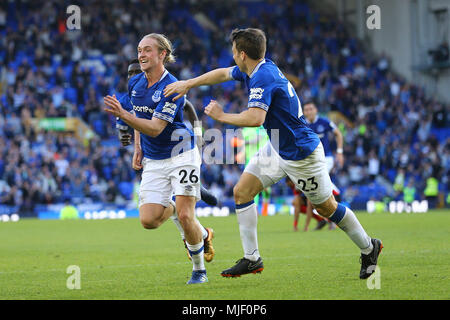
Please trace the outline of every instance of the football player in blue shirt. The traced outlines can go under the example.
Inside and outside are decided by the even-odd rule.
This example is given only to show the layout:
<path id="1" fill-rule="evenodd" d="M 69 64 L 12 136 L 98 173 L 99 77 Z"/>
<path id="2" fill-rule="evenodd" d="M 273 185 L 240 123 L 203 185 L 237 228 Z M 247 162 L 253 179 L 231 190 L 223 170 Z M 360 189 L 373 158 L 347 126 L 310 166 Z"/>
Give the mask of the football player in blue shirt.
<path id="1" fill-rule="evenodd" d="M 341 132 L 333 122 L 326 118 L 318 116 L 318 109 L 313 101 L 306 101 L 303 106 L 303 112 L 308 125 L 319 137 L 324 148 L 325 156 L 328 172 L 331 172 L 334 166 L 334 159 L 329 140 L 329 133 L 333 133 L 336 140 L 337 147 L 336 152 L 336 158 L 340 167 L 342 168 L 344 164 L 343 147 L 343 137 Z M 307 201 L 307 217 L 305 222 L 304 231 L 308 230 L 309 225 L 313 212 L 311 201 Z M 336 198 L 340 197 L 340 191 L 333 182 L 333 194 Z M 324 219 L 319 222 L 316 228 L 318 230 L 325 226 L 328 222 Z M 334 229 L 335 225 L 333 222 L 329 221 L 330 225 L 330 229 Z M 294 218 L 298 220 L 298 215 Z"/>
<path id="2" fill-rule="evenodd" d="M 135 149 L 133 159 L 133 169 L 138 170 L 143 169 L 142 178 L 139 194 L 139 210 L 140 220 L 144 228 L 149 229 L 157 228 L 171 216 L 175 214 L 184 231 L 186 242 L 193 264 L 193 272 L 188 284 L 208 282 L 204 261 L 204 237 L 209 233 L 201 225 L 195 217 L 195 202 L 200 199 L 200 181 L 199 177 L 201 160 L 199 150 L 195 147 L 194 134 L 183 122 L 183 115 L 182 108 L 185 102 L 184 97 L 175 102 L 169 97 L 165 97 L 161 94 L 165 86 L 178 80 L 165 69 L 165 65 L 175 61 L 171 42 L 164 35 L 153 33 L 143 37 L 138 46 L 138 59 L 143 73 L 136 75 L 129 80 L 128 91 L 130 102 L 133 107 L 134 114 L 125 110 L 115 96 L 105 96 L 104 101 L 107 106 L 104 110 L 120 118 L 127 124 L 135 129 Z M 173 192 L 176 197 L 175 203 L 171 200 Z"/>
<path id="3" fill-rule="evenodd" d="M 119 140 L 123 146 L 127 146 L 131 144 L 132 136 L 130 131 L 130 127 L 122 120 L 120 118 L 116 118 L 116 127 L 118 130 L 118 134 Z M 127 73 L 127 78 L 128 80 L 134 76 L 140 74 L 142 71 L 140 67 L 139 60 L 135 59 L 129 63 Z M 123 108 L 128 111 L 132 111 L 132 106 L 128 94 L 124 94 L 119 100 Z"/>
<path id="4" fill-rule="evenodd" d="M 234 266 L 222 272 L 223 277 L 237 277 L 244 274 L 262 272 L 263 263 L 259 253 L 257 239 L 257 213 L 253 198 L 265 188 L 288 176 L 312 203 L 319 213 L 337 224 L 361 250 L 361 262 L 360 279 L 368 278 L 374 271 L 382 245 L 380 240 L 369 237 L 352 211 L 336 201 L 332 193 L 332 185 L 326 165 L 324 150 L 319 138 L 307 125 L 300 102 L 292 85 L 273 62 L 265 58 L 266 40 L 265 33 L 261 29 L 248 28 L 232 30 L 231 37 L 233 56 L 236 66 L 229 68 L 219 68 L 195 78 L 170 84 L 164 89 L 164 96 L 169 97 L 176 93 L 174 100 L 181 98 L 193 87 L 216 84 L 231 80 L 245 82 L 249 95 L 248 108 L 239 114 L 225 113 L 220 105 L 213 100 L 205 108 L 205 113 L 214 119 L 223 123 L 244 127 L 256 127 L 263 125 L 271 139 L 253 158 L 247 166 L 234 189 L 234 197 L 244 255 Z"/>
<path id="5" fill-rule="evenodd" d="M 120 118 L 116 118 L 116 127 L 118 130 L 118 136 L 122 146 L 127 146 L 131 144 L 132 140 L 132 135 L 130 131 L 130 127 Z M 194 107 L 191 102 L 186 99 L 185 105 L 183 109 L 195 132 L 196 124 L 199 120 L 196 112 Z M 134 59 L 128 64 L 127 79 L 129 80 L 134 76 L 142 73 L 142 71 L 138 59 Z M 125 110 L 130 111 L 133 109 L 128 94 L 124 94 L 119 100 L 122 106 Z M 206 202 L 211 205 L 216 205 L 210 203 Z M 203 201 L 207 200 L 202 198 Z"/>
<path id="6" fill-rule="evenodd" d="M 326 118 L 318 116 L 318 109 L 313 101 L 306 101 L 303 107 L 303 112 L 306 119 L 308 125 L 319 137 L 321 141 L 324 148 L 325 155 L 327 163 L 327 167 L 330 172 L 334 165 L 334 159 L 332 150 L 330 144 L 329 137 L 329 133 L 332 132 L 336 140 L 337 147 L 336 152 L 336 158 L 340 167 L 342 167 L 344 163 L 343 150 L 343 138 L 342 134 L 336 125 L 330 120 Z"/>
<path id="7" fill-rule="evenodd" d="M 183 110 L 188 119 L 195 131 L 200 131 L 197 135 L 197 144 L 199 149 L 202 147 L 201 127 L 196 127 L 196 124 L 200 123 L 194 107 L 191 102 L 186 99 Z M 117 117 L 116 120 L 116 127 L 118 130 L 118 136 L 122 146 L 127 146 L 131 144 L 132 136 L 130 132 L 130 127 L 121 119 Z M 211 228 L 206 228 L 208 234 L 204 239 L 204 257 L 207 262 L 211 262 L 214 257 L 214 249 L 211 242 L 214 232 Z M 142 73 L 142 71 L 138 59 L 134 59 L 128 64 L 127 77 L 129 81 L 134 76 Z M 201 185 L 201 199 L 210 206 L 217 206 L 217 199 L 212 193 Z M 128 94 L 124 94 L 119 100 L 123 109 L 129 111 L 133 110 Z M 188 258 L 191 259 L 184 237 L 184 232 L 178 220 L 175 215 L 170 216 L 179 230 L 186 249 Z"/>

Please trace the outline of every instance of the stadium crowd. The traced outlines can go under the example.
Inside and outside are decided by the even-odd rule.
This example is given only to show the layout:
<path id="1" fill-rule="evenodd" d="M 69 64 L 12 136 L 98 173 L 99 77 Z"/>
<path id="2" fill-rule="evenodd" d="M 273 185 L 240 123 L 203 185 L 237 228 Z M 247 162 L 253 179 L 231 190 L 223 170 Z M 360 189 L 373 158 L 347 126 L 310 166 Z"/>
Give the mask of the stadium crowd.
<path id="1" fill-rule="evenodd" d="M 239 2 L 243 9 L 232 14 L 236 1 L 216 2 L 212 5 L 207 1 L 156 1 L 153 5 L 136 0 L 102 1 L 18 1 L 0 2 L 0 204 L 19 206 L 24 214 L 31 213 L 35 204 L 61 202 L 70 197 L 75 201 L 99 201 L 119 203 L 131 198 L 131 185 L 137 174 L 131 169 L 132 147 L 121 148 L 116 137 L 115 120 L 103 111 L 102 97 L 110 93 L 125 94 L 127 90 L 126 72 L 129 61 L 136 57 L 136 45 L 142 36 L 151 32 L 164 33 L 174 44 L 178 61 L 167 68 L 180 79 L 186 79 L 220 66 L 225 67 L 233 65 L 228 35 L 234 27 L 259 27 L 266 31 L 268 39 L 268 55 L 290 79 L 302 100 L 314 99 L 322 115 L 336 110 L 349 121 L 337 122 L 344 135 L 345 166 L 333 171 L 333 178 L 349 201 L 367 195 L 359 188 L 378 186 L 382 195 L 403 198 L 403 187 L 414 185 L 414 198 L 419 199 L 433 195 L 427 193 L 428 179 L 437 178 L 439 190 L 447 196 L 449 188 L 450 148 L 448 106 L 427 95 L 422 88 L 410 83 L 392 71 L 388 56 L 371 56 L 338 20 L 315 12 L 306 4 L 299 1 Z M 205 129 L 214 127 L 225 131 L 227 126 L 215 122 L 203 114 L 202 110 L 212 97 L 223 103 L 227 111 L 238 112 L 247 104 L 246 93 L 241 85 L 231 82 L 220 86 L 192 89 L 188 97 L 196 108 Z M 242 170 L 240 165 L 202 165 L 202 182 L 221 199 L 229 198 Z M 97 133 L 87 147 L 71 133 L 47 131 L 30 125 L 30 118 L 79 117 Z M 76 3 L 81 7 L 81 30 L 66 30 L 66 6 Z M 283 183 L 273 188 L 273 196 L 288 195 L 290 191 Z"/>

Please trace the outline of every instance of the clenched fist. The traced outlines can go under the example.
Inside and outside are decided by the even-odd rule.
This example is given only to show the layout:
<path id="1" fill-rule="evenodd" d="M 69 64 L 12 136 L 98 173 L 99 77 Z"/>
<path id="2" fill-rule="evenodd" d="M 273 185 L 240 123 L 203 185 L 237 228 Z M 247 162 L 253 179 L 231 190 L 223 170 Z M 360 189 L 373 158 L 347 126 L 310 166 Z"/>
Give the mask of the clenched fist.
<path id="1" fill-rule="evenodd" d="M 215 100 L 211 100 L 209 104 L 205 107 L 205 113 L 213 119 L 217 121 L 220 121 L 220 119 L 224 113 L 223 111 L 223 107 L 216 101 Z"/>

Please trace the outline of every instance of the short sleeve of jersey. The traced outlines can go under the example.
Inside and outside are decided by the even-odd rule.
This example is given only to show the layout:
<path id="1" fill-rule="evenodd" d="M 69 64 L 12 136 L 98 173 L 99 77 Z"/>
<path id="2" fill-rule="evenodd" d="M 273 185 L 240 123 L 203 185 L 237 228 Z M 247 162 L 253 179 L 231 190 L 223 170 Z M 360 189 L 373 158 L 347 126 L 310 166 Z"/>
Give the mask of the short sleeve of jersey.
<path id="1" fill-rule="evenodd" d="M 330 121 L 329 125 L 333 131 L 337 128 L 336 124 L 332 121 Z"/>
<path id="2" fill-rule="evenodd" d="M 129 112 L 133 109 L 132 105 L 131 104 L 129 96 L 126 94 L 125 94 L 119 99 L 120 105 L 121 103 L 122 108 Z"/>
<path id="3" fill-rule="evenodd" d="M 327 131 L 334 131 L 334 130 L 336 127 L 336 125 L 331 121 L 327 119 L 326 118 L 327 126 Z"/>
<path id="4" fill-rule="evenodd" d="M 235 80 L 243 82 L 245 79 L 245 74 L 241 72 L 241 71 L 238 66 L 233 66 L 235 67 L 230 67 L 230 77 Z"/>
<path id="5" fill-rule="evenodd" d="M 273 81 L 270 80 L 270 77 L 264 77 L 264 74 L 257 73 L 251 79 L 249 85 L 249 97 L 248 108 L 257 107 L 262 109 L 268 111 L 270 105 L 272 101 L 272 97 L 273 91 L 275 86 Z"/>
<path id="6" fill-rule="evenodd" d="M 177 95 L 172 95 L 172 96 L 162 99 L 155 109 L 153 116 L 154 117 L 167 121 L 172 124 L 175 118 L 175 117 L 179 111 L 184 106 L 185 102 L 185 97 L 182 98 L 172 102 L 172 98 Z"/>

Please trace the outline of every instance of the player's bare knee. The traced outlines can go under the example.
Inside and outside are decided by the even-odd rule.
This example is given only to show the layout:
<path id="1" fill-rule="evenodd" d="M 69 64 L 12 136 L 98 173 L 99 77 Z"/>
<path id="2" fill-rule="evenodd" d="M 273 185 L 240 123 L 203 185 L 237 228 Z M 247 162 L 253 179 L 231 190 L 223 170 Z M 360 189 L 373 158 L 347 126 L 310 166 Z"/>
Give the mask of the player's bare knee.
<path id="1" fill-rule="evenodd" d="M 142 219 L 141 217 L 140 221 L 142 225 L 145 229 L 154 229 L 158 228 L 161 224 L 161 222 L 156 219 Z"/>
<path id="2" fill-rule="evenodd" d="M 140 207 L 139 212 L 140 221 L 142 225 L 145 229 L 155 229 L 159 227 L 162 223 L 161 219 L 162 211 L 160 214 L 159 210 L 155 209 L 155 208 L 145 205 Z"/>
<path id="3" fill-rule="evenodd" d="M 236 184 L 233 188 L 233 193 L 234 199 L 237 204 L 241 204 L 240 203 L 242 196 L 242 192 L 239 186 L 237 185 Z"/>
<path id="4" fill-rule="evenodd" d="M 236 204 L 241 204 L 246 203 L 252 200 L 256 195 L 256 192 L 254 195 L 254 191 L 250 188 L 242 187 L 242 186 L 238 184 L 233 188 L 233 192 L 234 198 Z"/>
<path id="5" fill-rule="evenodd" d="M 182 210 L 177 211 L 178 217 L 179 220 L 182 225 L 186 225 L 194 221 L 194 214 L 189 211 L 191 210 L 187 209 L 180 209 Z"/>
<path id="6" fill-rule="evenodd" d="M 319 213 L 320 216 L 327 218 L 331 215 L 331 213 L 327 213 L 327 211 L 320 207 L 314 205 L 315 210 Z"/>

